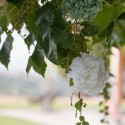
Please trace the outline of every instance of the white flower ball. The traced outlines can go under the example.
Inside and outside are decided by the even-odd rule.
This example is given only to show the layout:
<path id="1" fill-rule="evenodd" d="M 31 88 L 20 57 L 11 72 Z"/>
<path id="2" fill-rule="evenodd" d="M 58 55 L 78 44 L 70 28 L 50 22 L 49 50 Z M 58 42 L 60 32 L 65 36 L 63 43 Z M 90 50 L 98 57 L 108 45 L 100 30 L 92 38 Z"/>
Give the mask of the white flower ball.
<path id="1" fill-rule="evenodd" d="M 105 71 L 104 61 L 100 58 L 95 56 L 92 56 L 86 53 L 81 53 L 81 56 L 79 57 L 74 58 L 72 64 L 70 66 L 71 71 L 69 71 L 67 75 L 68 75 L 68 78 L 72 78 L 74 83 L 74 86 L 72 86 L 73 88 L 73 92 L 83 92 L 89 95 L 94 95 L 99 93 L 103 89 L 105 85 L 108 81 L 109 78 L 108 73 L 109 72 Z"/>

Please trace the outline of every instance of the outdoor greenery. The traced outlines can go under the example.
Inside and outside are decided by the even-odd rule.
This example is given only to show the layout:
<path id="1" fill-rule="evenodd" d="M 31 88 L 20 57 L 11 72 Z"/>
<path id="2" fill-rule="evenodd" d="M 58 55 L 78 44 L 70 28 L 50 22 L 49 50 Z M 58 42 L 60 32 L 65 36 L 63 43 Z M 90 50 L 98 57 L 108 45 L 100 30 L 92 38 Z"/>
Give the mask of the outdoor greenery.
<path id="1" fill-rule="evenodd" d="M 20 120 L 8 117 L 2 116 L 0 116 L 0 124 L 3 125 L 40 125 L 40 124 L 29 122 L 22 120 Z"/>
<path id="2" fill-rule="evenodd" d="M 30 109 L 40 109 L 41 105 L 42 104 L 36 103 L 37 104 L 31 103 L 26 103 L 22 104 L 0 104 L 0 109 L 27 109 L 25 110 Z"/>
<path id="3" fill-rule="evenodd" d="M 24 41 L 28 48 L 28 50 L 33 43 L 35 47 L 33 54 L 29 58 L 28 64 L 26 70 L 28 74 L 32 66 L 37 73 L 44 75 L 46 68 L 45 57 L 55 64 L 63 68 L 68 72 L 70 65 L 74 57 L 79 56 L 80 52 L 86 52 L 88 53 L 92 51 L 92 46 L 96 43 L 102 43 L 104 47 L 104 53 L 100 56 L 104 57 L 110 53 L 110 46 L 119 46 L 124 44 L 124 2 L 118 2 L 108 1 L 113 5 L 111 5 L 105 1 L 103 3 L 103 7 L 101 11 L 97 13 L 95 18 L 91 19 L 79 20 L 68 19 L 64 17 L 63 9 L 61 7 L 62 0 L 53 0 L 51 1 L 41 0 L 41 4 L 44 6 L 40 6 L 37 2 L 37 0 L 20 0 L 17 2 L 14 0 L 7 0 L 6 4 L 0 8 L 1 11 L 0 16 L 0 24 L 1 28 L 0 33 L 6 32 L 7 36 L 3 45 L 0 52 L 0 62 L 8 68 L 8 65 L 10 61 L 10 54 L 12 49 L 13 41 L 12 33 L 16 29 L 21 36 L 21 29 L 25 22 L 26 27 L 29 32 L 28 36 L 23 35 Z M 11 23 L 13 28 L 8 30 L 7 26 Z M 37 42 L 37 44 L 34 44 L 35 39 Z M 78 28 L 81 27 L 81 30 Z M 114 28 L 114 32 L 112 32 L 113 30 Z"/>
<path id="4" fill-rule="evenodd" d="M 125 1 L 123 0 L 75 0 L 39 0 L 39 4 L 37 0 L 18 0 L 18 2 L 15 0 L 2 0 L 0 10 L 0 34 L 6 33 L 6 38 L 1 48 L 0 53 L 0 61 L 7 69 L 10 61 L 10 54 L 13 47 L 13 38 L 12 33 L 16 30 L 22 37 L 30 52 L 30 46 L 34 45 L 35 48 L 33 54 L 29 57 L 28 62 L 26 69 L 26 72 L 29 73 L 31 68 L 44 77 L 45 72 L 47 67 L 46 60 L 47 59 L 56 65 L 64 69 L 68 74 L 71 70 L 71 65 L 74 59 L 79 59 L 83 57 L 81 53 L 85 53 L 86 59 L 89 58 L 94 60 L 98 59 L 99 66 L 92 68 L 94 61 L 91 62 L 90 67 L 86 66 L 85 70 L 90 71 L 84 74 L 84 78 L 87 74 L 91 76 L 88 81 L 94 76 L 91 71 L 93 70 L 97 73 L 95 77 L 97 77 L 97 82 L 101 79 L 103 85 L 103 81 L 101 78 L 106 77 L 102 59 L 103 59 L 105 64 L 106 70 L 108 70 L 109 64 L 109 57 L 111 53 L 111 47 L 114 46 L 118 48 L 125 44 Z M 80 90 L 78 94 L 79 101 L 74 104 L 77 115 L 77 110 L 80 114 L 79 121 L 76 125 L 88 125 L 89 123 L 85 121 L 84 117 L 81 112 L 83 107 L 87 107 L 80 95 Z M 109 98 L 108 91 L 107 91 L 111 86 L 109 83 L 105 84 L 106 86 L 101 94 L 104 96 L 105 101 L 101 102 L 100 105 L 104 104 Z M 70 78 L 70 86 L 73 86 L 79 88 L 79 80 L 78 83 L 78 87 L 75 81 L 77 77 L 73 76 L 76 78 Z M 21 30 L 24 25 L 27 30 L 30 34 L 22 36 Z M 107 109 L 109 108 L 104 106 L 103 113 L 107 116 Z M 93 89 L 92 84 L 87 89 L 93 90 L 98 88 L 99 85 Z M 11 29 L 7 28 L 9 24 L 13 25 Z M 102 121 L 103 123 L 108 122 L 102 119 Z M 98 70 L 101 66 L 102 71 Z M 83 86 L 85 85 L 83 81 Z"/>

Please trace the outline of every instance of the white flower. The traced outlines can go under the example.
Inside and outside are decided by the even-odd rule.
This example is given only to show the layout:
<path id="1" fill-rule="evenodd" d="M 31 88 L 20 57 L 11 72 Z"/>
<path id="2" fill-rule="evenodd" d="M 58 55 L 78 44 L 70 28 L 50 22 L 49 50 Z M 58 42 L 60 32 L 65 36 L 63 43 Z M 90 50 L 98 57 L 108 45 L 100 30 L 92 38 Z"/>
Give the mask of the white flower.
<path id="1" fill-rule="evenodd" d="M 73 88 L 73 92 L 83 92 L 89 95 L 97 94 L 104 88 L 105 84 L 106 83 L 108 82 L 108 78 L 109 78 L 107 71 L 105 71 L 104 62 L 102 59 L 95 56 L 92 56 L 86 53 L 81 53 L 81 56 L 79 57 L 74 58 L 72 64 L 70 66 L 71 71 L 69 71 L 68 75 L 67 73 L 68 77 L 69 78 L 73 78 L 74 86 L 72 86 Z"/>

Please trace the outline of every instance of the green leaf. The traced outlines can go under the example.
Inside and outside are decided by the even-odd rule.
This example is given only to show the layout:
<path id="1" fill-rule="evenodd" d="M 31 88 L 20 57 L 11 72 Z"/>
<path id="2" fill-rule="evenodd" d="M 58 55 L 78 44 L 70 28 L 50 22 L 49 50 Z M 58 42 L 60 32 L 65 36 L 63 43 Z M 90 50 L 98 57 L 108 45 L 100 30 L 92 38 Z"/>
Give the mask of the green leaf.
<path id="1" fill-rule="evenodd" d="M 3 15 L 3 17 L 0 17 L 1 18 L 0 21 L 0 25 L 3 31 L 7 31 L 8 22 L 7 17 L 6 15 Z"/>
<path id="2" fill-rule="evenodd" d="M 42 7 L 36 11 L 35 20 L 36 24 L 39 25 L 43 22 L 42 21 L 46 22 L 46 23 L 49 27 L 52 23 L 54 18 L 54 14 L 53 16 L 54 12 L 53 14 L 54 9 L 53 5 L 48 3 L 44 5 Z"/>
<path id="3" fill-rule="evenodd" d="M 106 119 L 101 119 L 100 122 L 104 124 L 109 124 L 109 121 L 105 120 Z"/>
<path id="4" fill-rule="evenodd" d="M 83 124 L 81 125 L 89 125 L 89 123 L 85 121 L 81 123 Z"/>
<path id="5" fill-rule="evenodd" d="M 99 33 L 99 37 L 106 38 L 106 42 L 105 40 L 106 44 L 105 43 L 106 46 L 106 47 L 110 48 L 111 46 L 112 35 L 114 26 L 114 22 L 111 22 L 107 28 L 100 34 Z"/>
<path id="6" fill-rule="evenodd" d="M 1 42 L 1 35 L 3 32 L 1 26 L 0 27 L 0 44 Z"/>
<path id="7" fill-rule="evenodd" d="M 35 14 L 33 12 L 29 12 L 26 18 L 26 24 L 28 29 L 30 33 L 34 34 L 35 38 L 36 39 L 38 43 L 42 42 L 42 38 L 39 32 L 38 28 L 35 23 Z"/>
<path id="8" fill-rule="evenodd" d="M 0 51 L 0 61 L 4 66 L 5 64 L 5 66 L 8 70 L 8 65 L 10 61 L 10 53 L 12 49 L 13 38 L 11 36 L 7 36 L 7 38 L 6 38 L 2 47 Z"/>
<path id="9" fill-rule="evenodd" d="M 104 102 L 102 100 L 100 103 L 99 101 L 99 106 L 105 105 L 104 104 Z"/>
<path id="10" fill-rule="evenodd" d="M 41 8 L 37 10 L 35 17 L 35 22 L 37 26 L 38 30 L 38 31 L 40 34 L 42 38 L 42 40 L 43 41 L 39 42 L 39 44 L 43 50 L 47 53 L 49 52 L 49 43 L 51 40 L 52 39 L 50 31 L 51 30 L 51 26 L 53 19 L 53 6 L 50 4 L 45 4 L 45 5 L 41 7 Z"/>
<path id="11" fill-rule="evenodd" d="M 57 47 L 53 37 L 52 38 L 51 29 L 51 25 L 53 21 L 53 6 L 49 4 L 45 4 L 44 6 L 39 9 L 38 10 L 36 13 L 36 20 L 35 18 L 36 22 L 35 20 L 37 26 L 39 30 L 38 32 L 41 34 L 42 38 L 43 39 L 39 42 L 38 42 L 40 46 L 44 51 L 45 56 L 52 62 L 55 64 L 58 64 L 58 58 L 57 51 Z"/>
<path id="12" fill-rule="evenodd" d="M 37 66 L 37 64 L 33 61 L 31 57 L 29 57 L 28 62 L 28 64 L 26 68 L 26 72 L 29 74 L 30 71 L 33 66 L 34 71 L 43 76 L 44 77 L 46 66 L 45 62 L 43 61 L 41 64 L 41 66 Z M 42 63 L 43 63 L 43 64 L 42 65 Z"/>
<path id="13" fill-rule="evenodd" d="M 104 4 L 102 11 L 100 11 L 97 15 L 94 20 L 95 20 L 95 22 L 100 28 L 100 33 L 104 31 L 109 25 L 109 24 L 115 20 L 115 19 L 121 15 L 122 12 L 123 14 L 123 8 L 118 8 L 110 6 L 111 5 Z"/>
<path id="14" fill-rule="evenodd" d="M 70 48 L 71 48 L 71 42 L 68 36 L 66 31 L 65 30 L 61 30 L 57 28 L 54 28 L 51 33 L 52 33 L 52 38 L 53 38 L 55 43 L 63 48 L 67 48 L 65 49 Z"/>
<path id="15" fill-rule="evenodd" d="M 58 60 L 57 47 L 54 41 L 52 39 L 49 45 L 49 53 L 47 54 L 47 58 L 52 62 L 57 65 L 58 65 Z"/>
<path id="16" fill-rule="evenodd" d="M 5 6 L 6 15 L 8 19 L 8 21 L 12 23 L 13 25 L 15 23 L 15 19 L 18 11 L 16 6 L 15 5 L 11 3 L 7 3 L 6 8 Z"/>
<path id="17" fill-rule="evenodd" d="M 55 64 L 58 64 L 58 58 L 57 51 L 57 47 L 54 41 L 51 37 L 50 31 L 49 33 L 48 31 L 47 35 L 44 40 L 40 45 L 41 47 L 44 51 L 47 58 Z"/>
<path id="18" fill-rule="evenodd" d="M 52 24 L 53 20 L 53 6 L 50 4 L 45 4 L 45 5 L 41 7 L 41 8 L 36 11 L 35 20 L 35 22 L 39 30 L 40 34 L 42 36 L 43 42 L 44 40 L 51 28 L 50 28 Z"/>
<path id="19" fill-rule="evenodd" d="M 86 36 L 92 36 L 98 33 L 99 29 L 99 27 L 98 26 L 93 24 L 92 22 L 85 21 L 82 23 L 81 24 L 83 27 L 84 28 L 80 31 Z"/>
<path id="20" fill-rule="evenodd" d="M 28 62 L 26 69 L 27 74 L 29 74 L 30 71 L 33 65 L 34 66 L 35 65 L 31 58 L 32 57 L 29 57 Z"/>
<path id="21" fill-rule="evenodd" d="M 43 53 L 40 47 L 37 45 L 31 57 L 32 59 L 38 67 L 40 67 L 43 61 L 44 57 Z"/>
<path id="22" fill-rule="evenodd" d="M 100 121 L 101 123 L 105 123 L 105 119 L 101 119 Z"/>
<path id="23" fill-rule="evenodd" d="M 99 37 L 106 37 L 107 36 L 109 38 L 113 30 L 114 26 L 114 22 L 115 21 L 111 22 L 105 30 L 99 34 Z"/>
<path id="24" fill-rule="evenodd" d="M 106 88 L 111 88 L 113 86 L 109 83 L 106 83 Z"/>
<path id="25" fill-rule="evenodd" d="M 67 48 L 65 49 L 70 48 L 71 48 L 71 41 L 69 37 L 69 31 L 68 33 L 67 28 L 68 26 L 64 16 L 63 15 L 62 10 L 60 8 L 56 8 L 56 10 L 54 7 L 54 17 L 52 25 L 52 29 L 51 34 L 52 32 L 52 37 L 57 45 L 61 46 L 63 48 Z"/>
<path id="26" fill-rule="evenodd" d="M 30 48 L 30 47 L 33 43 L 34 45 L 35 38 L 33 33 L 30 33 L 24 40 L 29 50 Z"/>
<path id="27" fill-rule="evenodd" d="M 62 15 L 61 11 L 57 8 L 56 8 L 51 4 L 47 3 L 39 9 L 38 9 L 36 13 L 35 20 L 37 26 L 39 30 L 39 32 L 42 37 L 42 41 L 40 42 L 39 43 L 40 47 L 44 50 L 45 55 L 49 60 L 55 64 L 58 64 L 58 57 L 57 50 L 57 46 L 59 46 L 63 48 L 70 48 L 71 46 L 71 44 L 66 31 L 66 22 L 63 16 Z"/>
<path id="28" fill-rule="evenodd" d="M 85 121 L 85 117 L 84 116 L 80 116 L 79 119 L 81 121 Z"/>
<path id="29" fill-rule="evenodd" d="M 53 26 L 59 28 L 57 29 L 62 29 L 63 30 L 67 28 L 67 23 L 63 14 L 62 10 L 59 8 L 55 8 L 54 11 L 54 17 L 53 22 Z"/>
<path id="30" fill-rule="evenodd" d="M 83 103 L 83 99 L 80 99 L 79 101 L 75 103 L 75 108 L 79 111 L 81 111 Z"/>
<path id="31" fill-rule="evenodd" d="M 83 103 L 83 104 L 84 109 L 87 105 L 86 103 Z"/>
<path id="32" fill-rule="evenodd" d="M 46 70 L 46 66 L 47 66 L 44 60 L 44 56 L 42 51 L 40 47 L 37 45 L 32 55 L 32 56 L 29 57 L 28 64 L 26 70 L 26 71 L 28 74 L 31 68 L 32 66 L 34 70 L 38 73 L 44 77 L 45 72 Z"/>
<path id="33" fill-rule="evenodd" d="M 74 86 L 73 78 L 70 78 L 70 86 Z"/>
<path id="34" fill-rule="evenodd" d="M 101 112 L 99 113 L 104 113 L 106 111 L 103 109 L 98 110 Z"/>

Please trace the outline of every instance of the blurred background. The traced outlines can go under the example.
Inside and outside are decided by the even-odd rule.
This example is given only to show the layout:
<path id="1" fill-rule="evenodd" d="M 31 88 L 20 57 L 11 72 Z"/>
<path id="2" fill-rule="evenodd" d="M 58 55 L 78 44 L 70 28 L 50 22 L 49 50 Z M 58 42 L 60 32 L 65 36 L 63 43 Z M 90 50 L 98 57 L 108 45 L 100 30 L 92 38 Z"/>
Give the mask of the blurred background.
<path id="1" fill-rule="evenodd" d="M 32 54 L 34 48 L 32 45 L 30 53 L 27 49 L 27 47 L 24 43 L 21 37 L 18 36 L 16 32 L 14 34 L 15 40 L 13 45 L 13 49 L 11 55 L 11 61 L 8 70 L 0 63 L 0 125 L 75 125 L 77 120 L 75 117 L 75 109 L 70 105 L 70 101 L 71 91 L 65 73 L 60 69 L 55 66 L 48 61 L 47 62 L 48 65 L 46 73 L 46 80 L 32 70 L 29 74 L 26 74 L 25 69 L 28 61 L 28 57 Z M 111 98 L 108 103 L 109 107 L 109 115 L 107 118 L 111 125 L 125 125 L 125 63 L 124 65 L 125 59 L 125 47 L 120 49 L 112 48 L 112 55 L 110 59 L 110 71 L 115 76 L 111 79 L 113 87 L 109 90 Z M 102 97 L 96 96 L 91 96 L 83 95 L 84 101 L 88 105 L 84 110 L 83 108 L 83 113 L 90 125 L 103 125 L 100 123 L 100 119 L 103 118 L 103 115 L 99 113 L 98 103 L 102 101 Z M 2 41 L 4 40 L 5 34 L 2 35 Z M 75 96 L 72 102 L 75 102 L 76 98 Z"/>

